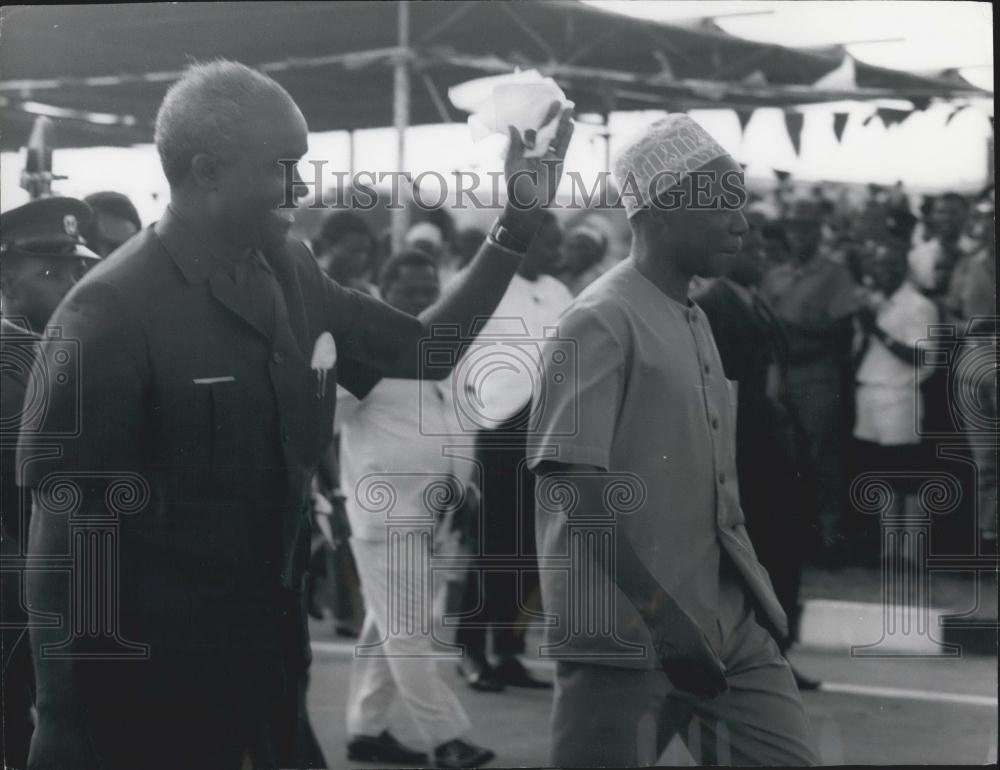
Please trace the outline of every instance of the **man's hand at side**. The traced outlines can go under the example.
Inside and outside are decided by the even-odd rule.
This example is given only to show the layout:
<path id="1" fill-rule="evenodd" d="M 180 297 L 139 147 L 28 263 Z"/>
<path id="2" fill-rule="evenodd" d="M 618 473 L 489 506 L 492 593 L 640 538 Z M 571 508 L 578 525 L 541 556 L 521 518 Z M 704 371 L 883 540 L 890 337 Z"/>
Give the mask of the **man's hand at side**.
<path id="1" fill-rule="evenodd" d="M 651 608 L 639 611 L 652 637 L 654 651 L 662 668 L 674 686 L 681 690 L 702 697 L 714 697 L 728 690 L 724 666 L 702 630 L 697 625 L 669 595 L 661 589 L 655 596 Z"/>
<path id="2" fill-rule="evenodd" d="M 591 548 L 590 557 L 600 566 L 636 609 L 652 640 L 653 650 L 661 667 L 676 688 L 700 697 L 713 697 L 728 690 L 724 665 L 701 629 L 650 572 L 624 532 L 617 532 L 615 539 L 614 564 L 608 564 L 598 548 Z M 565 497 L 578 501 L 572 517 L 582 519 L 607 519 L 607 512 L 603 509 L 606 485 L 614 476 L 595 466 L 561 464 L 549 461 L 541 464 L 537 470 L 539 477 L 558 476 L 560 482 L 576 487 L 576 494 Z"/>

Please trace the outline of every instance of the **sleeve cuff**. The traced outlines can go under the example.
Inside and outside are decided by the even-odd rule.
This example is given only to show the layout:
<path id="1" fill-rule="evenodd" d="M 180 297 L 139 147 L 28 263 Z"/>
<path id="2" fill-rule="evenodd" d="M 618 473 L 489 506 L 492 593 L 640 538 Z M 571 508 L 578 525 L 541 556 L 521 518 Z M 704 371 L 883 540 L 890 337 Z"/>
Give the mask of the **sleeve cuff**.
<path id="1" fill-rule="evenodd" d="M 549 445 L 558 449 L 558 453 L 553 455 L 546 455 L 538 454 L 527 459 L 527 467 L 534 472 L 542 462 L 550 462 L 567 465 L 583 465 L 594 466 L 606 471 L 610 469 L 610 459 L 607 451 L 598 447 L 582 446 L 574 446 L 564 447 L 555 442 Z"/>

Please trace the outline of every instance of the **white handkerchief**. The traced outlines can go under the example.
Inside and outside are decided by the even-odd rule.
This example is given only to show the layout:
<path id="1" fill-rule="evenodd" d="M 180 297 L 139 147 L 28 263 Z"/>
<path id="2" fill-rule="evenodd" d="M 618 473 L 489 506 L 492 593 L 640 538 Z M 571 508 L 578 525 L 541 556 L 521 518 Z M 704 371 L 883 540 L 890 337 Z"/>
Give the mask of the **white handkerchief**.
<path id="1" fill-rule="evenodd" d="M 329 370 L 335 365 L 337 358 L 337 354 L 336 345 L 333 336 L 328 332 L 324 332 L 317 339 L 315 343 L 311 361 L 311 368 L 315 370 Z"/>
<path id="2" fill-rule="evenodd" d="M 316 372 L 317 382 L 317 398 L 321 399 L 325 396 L 326 388 L 327 372 L 334 367 L 337 357 L 336 345 L 333 336 L 328 332 L 324 332 L 316 340 L 311 361 L 311 368 Z"/>
<path id="3" fill-rule="evenodd" d="M 473 113 L 468 121 L 475 142 L 493 134 L 507 135 L 508 126 L 514 126 L 523 138 L 527 130 L 534 130 L 536 134 L 535 147 L 525 151 L 525 157 L 539 157 L 545 154 L 558 129 L 558 115 L 546 124 L 542 125 L 551 103 L 556 100 L 564 107 L 572 105 L 553 78 L 542 77 L 535 69 L 510 74 L 479 79 L 458 85 L 449 90 L 449 98 L 456 107 Z"/>

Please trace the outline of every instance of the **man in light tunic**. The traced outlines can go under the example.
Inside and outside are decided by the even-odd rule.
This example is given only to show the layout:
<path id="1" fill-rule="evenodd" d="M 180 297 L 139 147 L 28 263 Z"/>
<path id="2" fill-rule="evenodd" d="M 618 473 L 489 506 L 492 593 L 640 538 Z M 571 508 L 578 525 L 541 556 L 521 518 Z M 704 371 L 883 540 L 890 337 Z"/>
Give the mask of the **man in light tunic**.
<path id="1" fill-rule="evenodd" d="M 555 616 L 542 655 L 557 659 L 551 764 L 561 767 L 654 765 L 674 734 L 679 733 L 696 759 L 706 764 L 807 765 L 819 761 L 794 679 L 770 632 L 782 633 L 788 623 L 748 537 L 739 500 L 735 460 L 736 388 L 725 376 L 706 315 L 687 296 L 692 277 L 723 275 L 740 249 L 748 225 L 741 211 L 746 199 L 740 166 L 697 123 L 683 115 L 670 115 L 627 147 L 614 168 L 633 233 L 632 254 L 584 291 L 560 318 L 559 337 L 543 349 L 546 389 L 544 411 L 529 462 L 538 477 L 536 525 L 545 612 Z M 556 354 L 568 344 L 575 346 L 576 376 L 560 379 Z"/>

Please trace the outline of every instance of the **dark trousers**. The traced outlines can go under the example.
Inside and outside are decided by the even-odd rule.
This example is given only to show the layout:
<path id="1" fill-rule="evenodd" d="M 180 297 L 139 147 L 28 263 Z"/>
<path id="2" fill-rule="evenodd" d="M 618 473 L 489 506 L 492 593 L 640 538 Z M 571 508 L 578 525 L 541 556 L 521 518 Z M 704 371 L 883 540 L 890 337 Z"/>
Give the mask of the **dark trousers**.
<path id="1" fill-rule="evenodd" d="M 2 571 L 0 575 L 1 601 L 0 612 L 3 628 L 0 632 L 0 650 L 2 654 L 2 677 L 0 681 L 0 698 L 2 702 L 2 752 L 3 766 L 20 770 L 27 766 L 28 753 L 34 726 L 31 712 L 34 698 L 34 677 L 27 626 L 28 618 L 22 606 L 21 593 L 24 574 L 13 571 Z M 16 541 L 4 537 L 2 545 L 2 557 L 17 558 L 20 554 Z"/>
<path id="2" fill-rule="evenodd" d="M 763 419 L 758 421 L 746 420 L 740 427 L 737 437 L 737 463 L 741 502 L 748 532 L 760 562 L 768 572 L 778 599 L 789 620 L 790 636 L 777 641 L 781 650 L 786 650 L 794 639 L 799 613 L 799 592 L 810 523 L 813 519 L 815 500 L 815 481 L 801 429 L 787 411 L 776 406 L 761 404 L 757 408 Z"/>
<path id="3" fill-rule="evenodd" d="M 481 430 L 477 436 L 476 453 L 482 476 L 482 506 L 478 543 L 472 544 L 477 556 L 476 565 L 468 571 L 461 607 L 463 618 L 457 630 L 456 642 L 464 647 L 467 655 L 483 655 L 486 651 L 488 630 L 492 638 L 493 653 L 497 655 L 517 655 L 524 652 L 524 634 L 531 614 L 538 611 L 540 603 L 534 524 L 534 475 L 525 465 L 526 445 L 523 416 L 519 413 L 493 430 Z"/>
<path id="4" fill-rule="evenodd" d="M 329 607 L 332 611 L 333 619 L 338 627 L 348 627 L 358 632 L 364 616 L 364 608 L 356 566 L 350 549 L 345 542 L 334 549 L 322 534 L 316 533 L 313 537 L 309 571 L 306 580 L 306 595 L 314 610 Z"/>
<path id="5" fill-rule="evenodd" d="M 767 491 L 753 484 L 748 494 L 741 489 L 742 506 L 747 520 L 747 529 L 759 561 L 767 570 L 779 602 L 788 617 L 790 633 L 788 637 L 776 639 L 783 653 L 794 641 L 799 614 L 799 594 L 806 542 L 806 530 L 802 507 L 796 506 L 793 500 L 801 501 L 805 497 L 802 493 L 803 484 L 800 480 L 786 477 L 782 486 Z M 782 491 L 787 492 L 787 499 L 784 503 L 775 501 Z"/>
<path id="6" fill-rule="evenodd" d="M 131 770 L 135 768 L 205 768 L 238 770 L 249 760 L 254 768 L 327 766 L 307 718 L 305 693 L 309 674 L 303 604 L 298 596 L 286 594 L 278 616 L 278 647 L 270 651 L 253 644 L 239 645 L 238 638 L 248 642 L 259 629 L 245 628 L 234 632 L 233 643 L 220 648 L 216 643 L 203 649 L 169 650 L 153 645 L 148 660 L 42 660 L 39 668 L 38 727 L 32 742 L 29 767 L 41 770 L 92 768 Z"/>
<path id="7" fill-rule="evenodd" d="M 841 370 L 833 359 L 789 366 L 787 377 L 787 395 L 789 404 L 804 433 L 810 464 L 815 473 L 815 510 L 819 552 L 842 546 L 846 539 L 843 513 L 845 492 L 843 479 L 842 456 L 842 443 L 846 413 L 842 397 L 843 391 Z"/>

